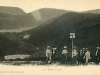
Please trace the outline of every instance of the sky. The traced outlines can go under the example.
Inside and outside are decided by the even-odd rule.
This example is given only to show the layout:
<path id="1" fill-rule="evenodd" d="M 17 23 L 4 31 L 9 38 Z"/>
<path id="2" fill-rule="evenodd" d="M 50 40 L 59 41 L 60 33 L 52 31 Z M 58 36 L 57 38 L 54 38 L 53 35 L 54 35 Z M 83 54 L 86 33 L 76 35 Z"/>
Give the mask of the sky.
<path id="1" fill-rule="evenodd" d="M 28 13 L 39 9 L 42 8 L 51 8 L 62 9 L 67 10 L 78 11 L 78 12 L 90 10 L 95 9 L 100 9 L 100 0 L 0 0 L 0 6 L 7 6 L 14 7 L 18 7 L 22 9 L 26 12 Z"/>

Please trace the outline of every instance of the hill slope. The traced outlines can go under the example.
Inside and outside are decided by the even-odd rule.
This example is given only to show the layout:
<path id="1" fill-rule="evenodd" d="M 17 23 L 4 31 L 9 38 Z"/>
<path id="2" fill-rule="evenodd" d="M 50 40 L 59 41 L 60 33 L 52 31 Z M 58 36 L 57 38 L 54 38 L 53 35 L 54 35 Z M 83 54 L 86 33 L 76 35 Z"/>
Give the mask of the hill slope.
<path id="1" fill-rule="evenodd" d="M 27 27 L 34 26 L 35 22 L 34 18 L 29 14 L 21 15 L 12 15 L 1 13 L 0 14 L 0 29 L 16 29 L 22 27 Z"/>
<path id="2" fill-rule="evenodd" d="M 17 15 L 14 15 L 14 12 L 10 12 L 12 13 L 10 14 L 9 14 L 4 11 L 8 11 L 8 9 L 10 9 L 9 7 L 5 7 L 7 8 L 1 7 L 1 9 L 4 8 L 4 10 L 3 9 L 4 12 L 1 12 L 0 15 L 0 29 L 16 29 L 22 27 L 36 27 L 40 25 L 48 20 L 50 20 L 50 19 L 58 17 L 68 12 L 71 12 L 69 11 L 55 9 L 51 9 L 47 8 L 37 10 L 30 13 L 24 14 L 19 15 L 15 13 Z M 14 8 L 10 8 L 12 9 L 14 9 L 16 10 L 15 12 L 20 11 L 18 10 L 17 10 Z"/>
<path id="3" fill-rule="evenodd" d="M 96 14 L 100 14 L 100 9 L 97 9 L 93 10 L 86 11 L 83 13 L 91 13 Z"/>
<path id="4" fill-rule="evenodd" d="M 70 32 L 75 32 L 76 36 L 76 38 L 74 40 L 74 45 L 76 45 L 79 49 L 83 47 L 87 47 L 92 51 L 93 51 L 95 47 L 99 44 L 100 44 L 100 38 L 99 40 L 100 34 L 100 30 L 99 32 L 100 26 L 100 15 L 98 14 L 93 14 L 85 13 L 87 14 L 81 13 L 77 13 L 71 12 L 73 13 L 67 13 L 63 15 L 56 18 L 54 18 L 50 20 L 47 21 L 41 25 L 33 29 L 25 31 L 21 33 L 11 33 L 1 34 L 5 37 L 9 39 L 17 42 L 21 48 L 20 48 L 23 52 L 27 52 L 29 51 L 33 52 L 33 55 L 36 56 L 36 55 L 41 56 L 41 55 L 45 56 L 45 47 L 48 45 L 53 46 L 57 46 L 58 48 L 58 56 L 60 56 L 61 52 L 63 46 L 66 45 L 68 46 L 68 50 L 71 51 L 71 39 L 69 37 Z M 37 47 L 41 48 L 39 49 L 34 49 Z M 35 48 L 33 49 L 34 46 Z M 23 50 L 25 49 L 26 51 Z M 35 54 L 34 52 L 35 50 Z M 13 37 L 14 36 L 16 37 Z M 27 46 L 28 45 L 30 46 Z"/>
<path id="5" fill-rule="evenodd" d="M 23 10 L 17 7 L 12 7 L 0 6 L 0 13 L 10 14 L 11 15 L 21 15 L 26 14 Z"/>
<path id="6" fill-rule="evenodd" d="M 60 45 L 64 46 L 62 45 L 70 43 L 67 41 L 69 38 L 69 34 L 70 32 L 74 32 L 80 29 L 84 29 L 83 28 L 96 25 L 100 23 L 100 18 L 97 16 L 100 16 L 100 15 L 88 14 L 84 14 L 72 13 L 69 13 L 65 14 L 57 19 L 56 19 L 53 21 L 44 23 L 44 24 L 36 28 L 22 33 L 23 34 L 29 34 L 32 36 L 26 41 L 36 46 L 40 46 L 45 44 L 45 46 L 48 45 L 54 45 L 52 44 L 56 45 L 54 44 L 58 45 Z"/>
<path id="7" fill-rule="evenodd" d="M 45 22 L 50 19 L 61 16 L 62 15 L 66 13 L 73 12 L 71 11 L 62 10 L 58 9 L 47 8 L 44 8 L 31 12 L 32 16 L 35 18 L 37 23 L 41 24 Z"/>

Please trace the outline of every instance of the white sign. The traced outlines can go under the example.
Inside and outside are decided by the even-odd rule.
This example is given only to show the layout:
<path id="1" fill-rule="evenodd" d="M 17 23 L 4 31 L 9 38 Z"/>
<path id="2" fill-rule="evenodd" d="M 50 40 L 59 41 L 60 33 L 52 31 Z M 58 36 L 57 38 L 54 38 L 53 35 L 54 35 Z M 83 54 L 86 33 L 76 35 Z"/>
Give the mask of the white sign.
<path id="1" fill-rule="evenodd" d="M 70 38 L 75 38 L 75 33 L 70 33 Z"/>

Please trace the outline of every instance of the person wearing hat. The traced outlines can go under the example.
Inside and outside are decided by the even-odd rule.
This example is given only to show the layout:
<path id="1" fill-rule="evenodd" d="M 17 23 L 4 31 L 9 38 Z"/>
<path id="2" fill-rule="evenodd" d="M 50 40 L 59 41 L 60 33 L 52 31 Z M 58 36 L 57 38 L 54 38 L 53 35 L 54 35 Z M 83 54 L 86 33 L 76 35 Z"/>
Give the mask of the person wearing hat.
<path id="1" fill-rule="evenodd" d="M 80 49 L 78 56 L 78 64 L 81 65 L 83 60 L 83 56 L 82 49 Z"/>
<path id="2" fill-rule="evenodd" d="M 90 53 L 87 47 L 86 50 L 84 57 L 85 61 L 86 66 L 87 65 L 90 58 Z"/>
<path id="3" fill-rule="evenodd" d="M 66 46 L 62 47 L 64 48 L 62 51 L 62 64 L 67 64 L 67 53 L 68 55 L 67 47 Z"/>
<path id="4" fill-rule="evenodd" d="M 56 50 L 58 49 L 55 47 L 53 47 L 52 52 L 52 61 L 55 62 Z"/>
<path id="5" fill-rule="evenodd" d="M 73 65 L 77 65 L 77 55 L 78 53 L 76 49 L 77 49 L 75 45 L 73 48 L 72 55 L 72 59 L 71 64 Z"/>
<path id="6" fill-rule="evenodd" d="M 85 59 L 84 58 L 86 50 L 85 48 L 82 48 L 82 64 L 85 65 Z"/>
<path id="7" fill-rule="evenodd" d="M 100 47 L 96 47 L 95 57 L 96 57 L 95 63 L 98 65 L 99 64 L 100 56 Z"/>
<path id="8" fill-rule="evenodd" d="M 51 61 L 52 52 L 50 48 L 50 46 L 47 46 L 46 52 L 47 62 L 50 63 L 51 63 L 52 59 Z"/>

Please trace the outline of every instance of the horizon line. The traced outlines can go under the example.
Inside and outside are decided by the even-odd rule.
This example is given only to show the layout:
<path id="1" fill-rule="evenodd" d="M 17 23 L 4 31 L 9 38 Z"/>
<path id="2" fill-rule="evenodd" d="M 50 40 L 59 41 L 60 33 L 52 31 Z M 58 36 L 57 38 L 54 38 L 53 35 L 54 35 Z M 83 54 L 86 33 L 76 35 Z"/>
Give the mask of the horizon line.
<path id="1" fill-rule="evenodd" d="M 25 12 L 25 13 L 29 13 L 40 10 L 41 9 L 53 9 L 57 10 L 55 9 L 67 11 L 78 12 L 85 12 L 95 10 L 100 10 L 99 8 L 92 9 L 86 10 L 81 10 L 77 11 L 73 10 L 69 10 L 58 8 L 46 7 L 44 7 L 38 8 L 32 11 L 28 12 L 26 12 L 23 8 L 14 6 L 0 6 L 0 7 L 4 7 L 13 8 L 18 8 Z"/>

